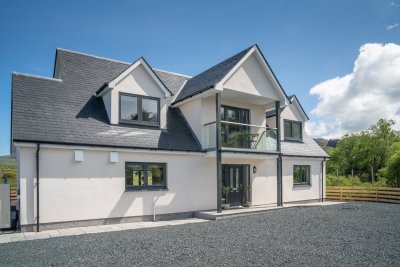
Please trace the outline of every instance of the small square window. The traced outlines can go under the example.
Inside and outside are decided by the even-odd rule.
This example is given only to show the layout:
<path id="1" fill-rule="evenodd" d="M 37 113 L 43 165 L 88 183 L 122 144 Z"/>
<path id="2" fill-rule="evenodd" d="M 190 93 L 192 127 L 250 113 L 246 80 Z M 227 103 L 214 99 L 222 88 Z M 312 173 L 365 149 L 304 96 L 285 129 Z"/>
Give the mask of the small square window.
<path id="1" fill-rule="evenodd" d="M 302 141 L 302 122 L 284 120 L 284 138 L 285 140 L 296 141 Z"/>
<path id="2" fill-rule="evenodd" d="M 294 165 L 293 170 L 293 181 L 294 185 L 310 185 L 310 166 L 308 165 Z"/>
<path id="3" fill-rule="evenodd" d="M 124 123 L 135 124 L 153 126 L 159 126 L 160 120 L 160 99 L 158 98 L 151 97 L 139 95 L 135 95 L 124 93 L 120 93 L 120 101 L 119 103 L 120 107 L 119 122 Z"/>

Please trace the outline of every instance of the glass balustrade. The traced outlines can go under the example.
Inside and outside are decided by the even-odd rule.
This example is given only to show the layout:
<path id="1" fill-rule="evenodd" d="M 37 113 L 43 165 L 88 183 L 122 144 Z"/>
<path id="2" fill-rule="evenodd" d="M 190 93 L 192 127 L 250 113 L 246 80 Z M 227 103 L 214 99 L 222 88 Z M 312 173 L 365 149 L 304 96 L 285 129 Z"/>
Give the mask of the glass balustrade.
<path id="1" fill-rule="evenodd" d="M 270 152 L 277 152 L 277 129 L 268 128 L 264 127 L 238 123 L 223 121 L 221 123 L 221 148 L 230 148 L 252 150 Z M 204 124 L 203 131 L 203 148 L 208 149 L 216 147 L 216 122 Z"/>

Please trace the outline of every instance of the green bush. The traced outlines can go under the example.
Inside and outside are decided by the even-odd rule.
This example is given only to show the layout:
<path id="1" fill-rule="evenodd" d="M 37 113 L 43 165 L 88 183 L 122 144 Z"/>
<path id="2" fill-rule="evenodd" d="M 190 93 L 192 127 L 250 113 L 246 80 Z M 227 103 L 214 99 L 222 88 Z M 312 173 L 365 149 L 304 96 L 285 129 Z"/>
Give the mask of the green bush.
<path id="1" fill-rule="evenodd" d="M 361 181 L 360 177 L 356 176 L 338 176 L 330 174 L 327 174 L 327 178 L 326 185 L 329 186 L 347 186 L 368 187 L 387 187 L 387 180 L 384 178 L 379 178 L 379 180 L 373 183 L 368 182 L 366 183 Z"/>

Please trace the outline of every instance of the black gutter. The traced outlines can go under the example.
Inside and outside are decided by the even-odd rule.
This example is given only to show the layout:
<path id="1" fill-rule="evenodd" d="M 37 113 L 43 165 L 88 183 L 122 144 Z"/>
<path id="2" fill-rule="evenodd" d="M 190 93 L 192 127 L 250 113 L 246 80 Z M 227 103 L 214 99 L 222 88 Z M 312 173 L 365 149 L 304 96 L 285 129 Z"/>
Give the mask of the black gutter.
<path id="1" fill-rule="evenodd" d="M 319 158 L 326 159 L 331 157 L 327 156 L 329 157 L 325 156 L 315 156 L 309 155 L 311 156 L 305 155 L 296 155 L 282 154 L 283 157 L 292 157 L 307 158 Z"/>
<path id="2" fill-rule="evenodd" d="M 177 101 L 177 99 L 172 103 L 170 104 L 172 105 L 176 105 L 178 103 L 191 98 L 206 91 L 215 87 L 214 85 L 209 85 L 211 86 L 208 86 L 204 88 L 199 91 L 196 92 L 183 97 L 182 99 L 178 99 Z M 185 88 L 182 88 L 181 91 L 182 93 L 182 90 Z M 178 97 L 176 98 L 179 98 L 179 94 Z"/>
<path id="3" fill-rule="evenodd" d="M 40 143 L 37 143 L 36 156 L 36 200 L 37 218 L 36 226 L 36 230 L 38 233 L 40 229 L 39 226 L 40 221 L 39 210 L 40 207 L 39 202 L 39 191 L 39 184 L 40 186 L 39 179 L 39 167 L 40 167 L 39 163 L 39 159 Z"/>
<path id="4" fill-rule="evenodd" d="M 35 140 L 14 139 L 13 139 L 13 142 L 38 143 L 45 144 L 61 145 L 72 146 L 99 147 L 112 148 L 133 149 L 138 149 L 154 151 L 161 151 L 182 152 L 193 152 L 203 153 L 205 152 L 200 149 L 196 150 L 189 150 L 191 149 L 186 150 L 158 148 L 141 147 L 125 146 L 106 145 L 102 144 L 92 144 L 82 143 L 62 142 L 45 141 Z"/>

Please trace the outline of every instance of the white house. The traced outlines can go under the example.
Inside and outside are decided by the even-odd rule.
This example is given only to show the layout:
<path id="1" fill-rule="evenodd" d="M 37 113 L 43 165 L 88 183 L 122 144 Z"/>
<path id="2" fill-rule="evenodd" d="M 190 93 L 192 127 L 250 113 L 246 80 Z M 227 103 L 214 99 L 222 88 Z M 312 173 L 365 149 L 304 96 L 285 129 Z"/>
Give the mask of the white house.
<path id="1" fill-rule="evenodd" d="M 23 231 L 134 221 L 161 219 L 192 217 L 195 211 L 208 210 L 221 210 L 223 201 L 233 206 L 277 204 L 299 201 L 319 201 L 324 197 L 325 175 L 324 162 L 328 156 L 303 130 L 308 118 L 296 96 L 287 96 L 258 47 L 254 45 L 228 59 L 193 77 L 154 69 L 142 57 L 131 64 L 57 48 L 53 78 L 48 78 L 12 73 L 12 141 L 18 161 L 18 181 L 20 196 L 20 224 Z"/>

